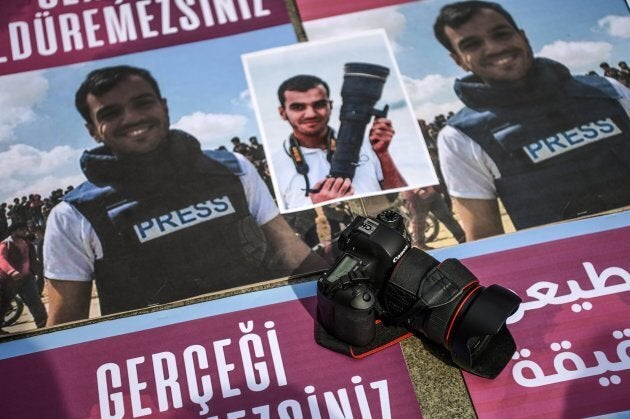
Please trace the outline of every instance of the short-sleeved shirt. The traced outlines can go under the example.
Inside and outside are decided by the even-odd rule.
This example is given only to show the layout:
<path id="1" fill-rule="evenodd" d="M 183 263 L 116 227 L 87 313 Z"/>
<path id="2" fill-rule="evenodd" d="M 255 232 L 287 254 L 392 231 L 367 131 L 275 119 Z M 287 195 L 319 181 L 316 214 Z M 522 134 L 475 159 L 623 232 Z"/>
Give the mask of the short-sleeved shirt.
<path id="1" fill-rule="evenodd" d="M 103 250 L 99 239 L 89 221 L 73 206 L 63 201 L 53 208 L 47 220 L 44 244 L 44 274 L 46 278 L 77 281 L 89 281 L 93 279 L 95 261 L 103 257 Z M 258 174 L 254 166 L 242 155 L 235 154 L 243 172 L 239 177 L 244 189 L 249 211 L 260 226 L 264 225 L 278 215 L 278 210 L 267 187 Z"/>
<path id="2" fill-rule="evenodd" d="M 297 172 L 289 152 L 288 141 L 285 141 L 282 149 L 276 151 L 273 158 L 274 169 L 283 203 L 286 209 L 310 208 L 313 204 L 311 200 L 305 193 L 306 184 L 304 176 Z M 352 183 L 356 195 L 378 192 L 381 188 L 380 182 L 383 181 L 383 173 L 379 159 L 367 141 L 364 142 L 360 150 L 359 166 L 358 164 Z M 311 189 L 318 182 L 326 178 L 330 171 L 331 164 L 328 160 L 328 153 L 327 149 L 300 147 L 305 161 L 309 165 L 308 177 Z"/>

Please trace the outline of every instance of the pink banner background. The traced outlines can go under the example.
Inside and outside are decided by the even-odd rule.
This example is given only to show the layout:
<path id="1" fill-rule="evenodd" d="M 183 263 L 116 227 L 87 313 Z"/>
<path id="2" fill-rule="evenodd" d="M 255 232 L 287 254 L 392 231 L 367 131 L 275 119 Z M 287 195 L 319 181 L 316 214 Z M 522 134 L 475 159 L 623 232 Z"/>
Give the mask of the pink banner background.
<path id="1" fill-rule="evenodd" d="M 210 375 L 214 395 L 208 403 L 210 411 L 201 417 L 225 417 L 228 412 L 245 411 L 245 417 L 257 417 L 251 410 L 259 406 L 269 406 L 271 417 L 278 417 L 277 408 L 285 400 L 297 400 L 305 417 L 311 417 L 307 397 L 315 395 L 322 417 L 328 417 L 326 397 L 341 400 L 338 390 L 345 389 L 354 417 L 361 417 L 360 400 L 373 417 L 387 417 L 380 409 L 391 409 L 391 418 L 413 418 L 421 416 L 408 372 L 399 345 L 360 361 L 324 349 L 316 345 L 313 338 L 313 316 L 316 300 L 311 298 L 272 305 L 89 342 L 0 361 L 0 375 L 6 382 L 0 395 L 1 417 L 99 417 L 99 399 L 96 369 L 107 363 L 117 363 L 122 373 L 122 388 L 113 390 L 125 392 L 125 417 L 131 417 L 126 364 L 127 360 L 143 356 L 145 360 L 136 367 L 140 382 L 146 382 L 148 387 L 140 392 L 141 407 L 151 409 L 151 417 L 200 417 L 201 406 L 190 401 L 183 357 L 184 349 L 198 344 L 206 349 L 209 366 L 207 370 L 196 368 L 197 382 L 204 375 Z M 176 361 L 184 406 L 176 409 L 171 402 L 167 411 L 160 414 L 151 356 L 165 351 L 173 353 Z M 247 388 L 239 340 L 251 334 L 260 336 L 265 355 L 252 358 L 252 362 L 265 362 L 269 370 L 270 386 L 257 392 Z M 225 362 L 234 364 L 234 370 L 225 369 L 231 388 L 240 390 L 240 395 L 223 398 L 213 344 L 224 339 L 231 339 L 224 347 Z M 272 361 L 270 339 L 266 333 L 272 329 L 277 335 L 282 362 Z M 388 408 L 376 386 L 382 386 L 384 379 L 387 383 Z M 282 365 L 288 385 L 279 385 L 281 374 L 275 372 L 278 365 Z M 248 324 L 252 332 L 244 333 L 238 323 Z M 275 323 L 271 329 L 267 328 L 269 320 Z"/>
<path id="2" fill-rule="evenodd" d="M 212 1 L 207 1 L 209 13 L 204 13 L 199 1 L 184 10 L 173 1 L 155 2 L 104 1 L 52 0 L 3 2 L 0 20 L 0 75 L 40 69 L 93 60 L 226 36 L 289 23 L 289 17 L 283 0 L 259 0 L 233 1 L 234 8 L 220 14 L 227 21 L 221 22 Z M 131 16 L 137 39 L 133 40 L 110 42 L 103 12 L 105 8 L 117 11 L 116 16 Z M 76 30 L 74 37 L 62 36 L 61 20 L 65 28 Z M 53 7 L 40 8 L 38 4 L 53 5 Z M 30 44 L 31 54 L 27 53 L 26 43 Z M 13 27 L 13 37 L 9 28 L 10 23 Z M 239 7 L 240 3 L 247 4 L 243 9 Z M 197 28 L 192 17 L 196 16 Z M 16 48 L 20 50 L 17 54 L 12 51 Z M 87 26 L 95 29 L 88 31 Z"/>
<path id="3" fill-rule="evenodd" d="M 498 283 L 515 291 L 523 298 L 523 307 L 530 307 L 519 321 L 509 326 L 517 344 L 518 355 L 495 380 L 486 380 L 464 373 L 477 413 L 483 418 L 528 417 L 586 417 L 630 410 L 629 386 L 630 382 L 630 277 L 630 227 L 621 229 L 551 242 L 467 259 L 465 263 L 485 284 Z M 572 358 L 564 362 L 564 369 L 559 376 L 553 361 L 557 356 L 556 365 L 563 358 Z M 544 375 L 535 380 L 532 362 L 538 365 Z M 591 281 L 586 263 L 590 263 L 599 280 Z M 542 281 L 559 285 L 555 291 L 549 288 L 550 284 L 540 285 Z M 522 368 L 523 379 L 519 379 L 524 385 L 518 383 L 515 377 Z M 576 281 L 570 289 L 568 281 Z"/>
<path id="4" fill-rule="evenodd" d="M 328 0 L 296 0 L 302 20 L 306 21 L 329 17 L 366 10 L 382 7 L 395 5 L 412 1 L 410 0 L 360 0 L 350 1 Z"/>

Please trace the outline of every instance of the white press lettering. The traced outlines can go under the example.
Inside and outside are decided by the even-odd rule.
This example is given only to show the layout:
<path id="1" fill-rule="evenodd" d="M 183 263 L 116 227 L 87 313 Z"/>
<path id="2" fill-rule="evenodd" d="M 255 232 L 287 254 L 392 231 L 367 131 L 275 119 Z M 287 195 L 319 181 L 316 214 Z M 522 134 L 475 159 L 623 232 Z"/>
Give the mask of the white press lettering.
<path id="1" fill-rule="evenodd" d="M 287 380 L 283 362 L 280 350 L 280 347 L 276 331 L 273 329 L 275 325 L 272 321 L 265 322 L 265 326 L 268 330 L 267 335 L 269 342 L 278 386 L 282 386 L 287 385 Z"/>
<path id="2" fill-rule="evenodd" d="M 270 380 L 266 362 L 254 362 L 252 357 L 259 358 L 264 358 L 264 351 L 261 338 L 257 334 L 249 333 L 240 338 L 239 342 L 239 346 L 242 356 L 247 386 L 251 391 L 262 391 L 266 389 L 270 386 Z"/>
<path id="3" fill-rule="evenodd" d="M 184 16 L 180 17 L 179 20 L 181 28 L 186 31 L 191 31 L 196 29 L 200 27 L 201 23 L 199 18 L 192 8 L 190 6 L 195 5 L 195 0 L 175 0 L 177 6 Z"/>
<path id="4" fill-rule="evenodd" d="M 324 397 L 326 404 L 329 416 L 334 418 L 340 417 L 347 418 L 352 417 L 352 411 L 349 399 L 346 388 L 337 390 L 338 399 L 336 398 L 334 393 L 330 391 L 324 392 Z"/>
<path id="5" fill-rule="evenodd" d="M 189 205 L 191 206 L 178 209 L 140 222 L 134 226 L 134 230 L 139 241 L 144 242 L 158 238 L 196 225 L 204 222 L 212 220 L 234 213 L 235 211 L 228 195 Z"/>
<path id="6" fill-rule="evenodd" d="M 371 383 L 370 384 L 370 388 L 378 390 L 380 403 L 381 407 L 381 419 L 391 419 L 391 408 L 387 380 L 381 380 Z"/>
<path id="7" fill-rule="evenodd" d="M 533 163 L 538 163 L 584 146 L 622 133 L 620 129 L 610 117 L 604 119 L 590 122 L 573 128 L 569 130 L 557 133 L 549 137 L 537 140 L 523 147 L 525 153 Z"/>
<path id="8" fill-rule="evenodd" d="M 370 410 L 369 405 L 364 386 L 361 384 L 362 378 L 359 376 L 354 376 L 350 379 L 355 385 L 355 395 L 358 402 L 361 415 L 362 418 L 367 419 L 371 419 L 372 415 Z"/>
<path id="9" fill-rule="evenodd" d="M 155 18 L 155 16 L 150 14 L 147 10 L 147 6 L 149 6 L 152 0 L 140 0 L 136 2 L 136 6 L 137 16 L 139 21 L 140 27 L 140 31 L 144 39 L 153 38 L 159 36 L 159 32 L 151 28 L 151 23 Z"/>
<path id="10" fill-rule="evenodd" d="M 267 16 L 271 14 L 270 10 L 264 8 L 263 4 L 263 0 L 254 0 L 253 5 L 254 3 L 254 15 L 257 17 L 262 17 Z"/>
<path id="11" fill-rule="evenodd" d="M 94 48 L 103 46 L 106 43 L 102 40 L 97 38 L 97 34 L 101 26 L 92 20 L 99 10 L 95 9 L 83 11 L 83 18 L 85 27 L 87 42 L 89 48 Z"/>
<path id="12" fill-rule="evenodd" d="M 303 419 L 303 415 L 300 403 L 296 400 L 288 399 L 290 400 L 285 400 L 281 402 L 278 406 L 278 412 L 279 418 L 284 419 Z"/>
<path id="13" fill-rule="evenodd" d="M 171 25 L 170 0 L 155 0 L 161 4 L 161 17 L 160 15 L 162 26 L 161 31 L 162 35 L 166 35 L 173 34 L 178 32 L 178 28 Z"/>

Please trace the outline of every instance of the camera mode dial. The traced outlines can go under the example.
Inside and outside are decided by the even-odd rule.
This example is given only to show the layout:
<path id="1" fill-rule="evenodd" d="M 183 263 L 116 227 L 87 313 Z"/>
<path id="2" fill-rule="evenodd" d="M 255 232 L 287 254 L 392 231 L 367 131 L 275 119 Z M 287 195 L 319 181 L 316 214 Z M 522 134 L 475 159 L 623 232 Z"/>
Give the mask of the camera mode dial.
<path id="1" fill-rule="evenodd" d="M 372 292 L 368 286 L 362 284 L 355 287 L 352 291 L 352 298 L 350 301 L 350 308 L 361 310 L 373 308 L 375 302 L 375 298 Z"/>
<path id="2" fill-rule="evenodd" d="M 402 234 L 404 231 L 404 222 L 402 216 L 398 213 L 392 210 L 385 210 L 377 215 L 377 219 L 382 222 L 390 228 Z"/>

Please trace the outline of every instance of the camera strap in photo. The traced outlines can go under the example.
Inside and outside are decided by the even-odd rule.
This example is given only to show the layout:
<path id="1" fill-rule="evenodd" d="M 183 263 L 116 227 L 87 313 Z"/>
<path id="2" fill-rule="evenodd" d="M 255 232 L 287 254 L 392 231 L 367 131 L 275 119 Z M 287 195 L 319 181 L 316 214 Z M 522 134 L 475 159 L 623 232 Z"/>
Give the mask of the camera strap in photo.
<path id="1" fill-rule="evenodd" d="M 305 182 L 305 197 L 311 192 L 316 193 L 320 190 L 312 190 L 310 187 L 310 182 L 308 176 L 309 168 L 308 164 L 305 160 L 298 141 L 292 133 L 289 137 L 289 150 L 287 150 L 285 145 L 285 151 L 292 160 L 296 169 L 297 173 L 303 175 Z M 335 132 L 332 128 L 328 127 L 327 140 L 327 158 L 328 162 L 331 162 L 333 153 L 335 152 L 336 144 Z"/>
<path id="2" fill-rule="evenodd" d="M 387 348 L 414 335 L 404 327 L 396 326 L 385 326 L 381 320 L 375 320 L 375 337 L 368 345 L 362 346 L 354 346 L 338 339 L 326 331 L 319 321 L 316 322 L 315 339 L 320 346 L 351 357 L 356 359 L 360 359 Z"/>

